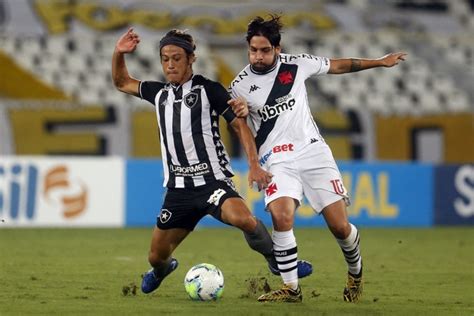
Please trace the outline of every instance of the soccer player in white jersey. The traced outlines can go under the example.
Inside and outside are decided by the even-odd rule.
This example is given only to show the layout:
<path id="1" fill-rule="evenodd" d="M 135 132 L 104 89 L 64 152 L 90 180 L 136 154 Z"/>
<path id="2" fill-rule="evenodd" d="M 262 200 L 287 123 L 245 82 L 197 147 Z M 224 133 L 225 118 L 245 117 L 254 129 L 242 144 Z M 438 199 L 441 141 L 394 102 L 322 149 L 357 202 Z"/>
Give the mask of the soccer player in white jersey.
<path id="1" fill-rule="evenodd" d="M 112 77 L 115 85 L 120 91 L 143 99 L 155 106 L 160 133 L 164 174 L 164 186 L 168 189 L 153 232 L 148 261 L 152 267 L 143 277 L 141 288 L 144 293 L 149 293 L 158 288 L 165 277 L 177 268 L 178 262 L 171 254 L 195 227 L 202 217 L 208 214 L 222 222 L 241 229 L 250 247 L 264 256 L 272 273 L 279 274 L 273 251 L 272 239 L 262 222 L 253 217 L 243 200 L 236 191 L 230 178 L 233 174 L 228 156 L 220 138 L 219 125 L 219 115 L 223 116 L 235 131 L 247 155 L 249 167 L 248 184 L 256 183 L 261 189 L 266 188 L 271 179 L 271 174 L 260 167 L 254 139 L 244 119 L 236 117 L 230 105 L 240 107 L 245 106 L 245 99 L 231 99 L 225 88 L 218 83 L 193 72 L 192 65 L 196 58 L 194 53 L 195 45 L 192 36 L 180 30 L 172 30 L 161 39 L 159 50 L 161 63 L 167 82 L 149 81 L 140 81 L 131 77 L 127 70 L 124 54 L 135 52 L 141 38 L 130 28 L 116 43 L 112 61 Z M 305 262 L 299 261 L 301 278 L 312 273 L 312 268 Z"/>
<path id="2" fill-rule="evenodd" d="M 359 301 L 362 291 L 362 260 L 359 247 L 359 234 L 356 227 L 348 221 L 346 210 L 349 201 L 341 176 L 330 149 L 321 135 L 312 117 L 308 102 L 305 80 L 311 76 L 327 74 L 339 74 L 358 71 L 376 67 L 392 67 L 405 58 L 405 53 L 392 53 L 378 59 L 361 59 L 357 58 L 333 59 L 306 54 L 294 55 L 282 54 L 280 45 L 282 24 L 278 15 L 271 15 L 268 21 L 258 16 L 248 24 L 247 35 L 249 64 L 236 77 L 229 87 L 232 97 L 246 97 L 248 107 L 242 104 L 233 107 L 235 113 L 242 117 L 249 116 L 248 123 L 254 134 L 261 166 L 273 175 L 272 181 L 265 191 L 265 204 L 271 214 L 273 225 L 272 235 L 275 255 L 284 284 L 281 289 L 259 296 L 258 301 L 276 301 L 297 302 L 302 300 L 302 293 L 298 281 L 296 265 L 297 259 L 297 244 L 293 231 L 294 213 L 305 195 L 315 212 L 323 215 L 328 226 L 341 248 L 348 266 L 348 280 L 343 292 L 343 300 L 351 302 Z"/>

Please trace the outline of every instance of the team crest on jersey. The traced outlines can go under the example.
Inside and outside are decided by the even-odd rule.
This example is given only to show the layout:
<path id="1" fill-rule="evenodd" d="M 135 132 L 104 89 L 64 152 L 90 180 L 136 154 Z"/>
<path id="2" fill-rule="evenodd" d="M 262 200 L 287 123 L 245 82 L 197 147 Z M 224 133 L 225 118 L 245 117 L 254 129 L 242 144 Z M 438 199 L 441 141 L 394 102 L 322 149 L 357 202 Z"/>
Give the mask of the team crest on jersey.
<path id="1" fill-rule="evenodd" d="M 191 108 L 195 106 L 198 100 L 198 94 L 194 92 L 190 92 L 184 96 L 184 101 L 185 105 L 189 108 Z"/>
<path id="2" fill-rule="evenodd" d="M 165 223 L 169 221 L 172 215 L 172 214 L 169 210 L 165 209 L 162 209 L 160 214 L 159 216 L 160 222 L 164 224 Z"/>
<path id="3" fill-rule="evenodd" d="M 268 196 L 270 196 L 277 192 L 278 190 L 276 183 L 271 183 L 265 190 L 265 194 Z"/>
<path id="4" fill-rule="evenodd" d="M 289 71 L 283 71 L 285 72 L 281 72 L 278 76 L 278 80 L 279 78 L 280 83 L 284 85 L 289 84 L 293 82 L 293 76 L 291 72 Z"/>

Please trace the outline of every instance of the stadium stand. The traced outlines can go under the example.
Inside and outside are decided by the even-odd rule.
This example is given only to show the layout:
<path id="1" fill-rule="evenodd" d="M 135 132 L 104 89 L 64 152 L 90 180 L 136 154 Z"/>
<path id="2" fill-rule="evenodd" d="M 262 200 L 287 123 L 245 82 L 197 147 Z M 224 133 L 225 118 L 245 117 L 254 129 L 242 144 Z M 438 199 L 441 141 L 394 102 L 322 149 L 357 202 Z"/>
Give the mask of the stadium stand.
<path id="1" fill-rule="evenodd" d="M 408 53 L 408 62 L 390 69 L 379 68 L 354 74 L 313 78 L 309 79 L 308 92 L 314 114 L 323 109 L 367 112 L 374 115 L 391 116 L 411 116 L 457 114 L 472 114 L 474 110 L 474 42 L 472 35 L 474 26 L 472 1 L 452 1 L 394 0 L 388 1 L 326 0 L 319 7 L 335 20 L 332 27 L 317 29 L 305 22 L 297 23 L 295 16 L 283 35 L 283 52 L 295 54 L 306 53 L 333 58 L 346 57 L 361 57 L 376 58 L 395 51 L 404 51 Z M 152 110 L 146 102 L 117 92 L 111 81 L 110 66 L 112 51 L 118 36 L 128 25 L 123 25 L 121 29 L 112 29 L 108 31 L 73 31 L 54 34 L 23 35 L 0 31 L 0 49 L 27 72 L 51 87 L 66 94 L 76 105 L 91 106 L 131 106 L 132 110 Z M 199 30 L 189 29 L 198 40 L 197 60 L 194 66 L 194 71 L 227 85 L 232 77 L 246 65 L 247 58 L 243 33 L 235 32 L 231 35 L 213 34 L 210 27 L 202 26 Z M 127 65 L 130 73 L 137 78 L 148 80 L 164 80 L 157 52 L 157 41 L 165 30 L 158 32 L 146 32 L 138 50 L 133 54 L 127 56 Z M 262 14 L 258 4 L 247 4 L 248 12 Z M 225 11 L 228 2 L 224 1 L 216 8 Z M 311 1 L 303 2 L 313 10 L 317 11 Z M 179 28 L 187 28 L 187 25 L 175 25 Z M 285 3 L 276 1 L 283 8 Z M 181 5 L 186 6 L 186 0 Z"/>
<path id="2" fill-rule="evenodd" d="M 306 36 L 303 41 L 291 37 L 290 41 L 286 38 L 285 46 L 290 53 L 310 52 L 316 55 L 332 57 L 377 57 L 394 50 L 403 49 L 410 55 L 410 62 L 388 72 L 381 70 L 365 72 L 349 80 L 345 78 L 329 77 L 319 81 L 314 79 L 322 95 L 334 96 L 338 107 L 342 108 L 365 107 L 375 112 L 388 114 L 393 113 L 404 114 L 412 112 L 433 113 L 469 110 L 469 93 L 458 88 L 451 73 L 437 73 L 433 63 L 425 59 L 422 53 L 413 45 L 406 46 L 405 34 L 389 31 L 382 32 L 335 32 Z M 85 104 L 100 104 L 106 102 L 124 102 L 123 97 L 114 93 L 108 93 L 114 89 L 110 80 L 110 57 L 116 37 L 104 35 L 93 38 L 81 37 L 77 35 L 26 37 L 12 37 L 4 34 L 0 39 L 1 47 L 21 66 Z M 424 38 L 429 45 L 436 49 L 438 60 L 473 69 L 473 37 L 467 35 L 472 28 L 472 12 L 463 1 L 445 2 L 413 1 L 390 1 L 394 7 L 405 9 L 409 8 L 424 12 L 439 12 L 446 16 L 463 21 L 465 33 L 445 34 L 429 33 Z M 160 67 L 157 67 L 156 41 L 142 41 L 138 52 L 129 58 L 129 72 L 141 78 L 163 78 Z M 216 67 L 211 56 L 212 47 L 201 41 L 195 71 L 216 79 Z M 355 10 L 368 9 L 371 1 L 347 1 L 346 5 Z M 402 99 L 384 106 L 384 102 L 394 98 L 394 93 L 399 95 Z M 244 55 L 237 53 L 241 60 L 236 62 L 238 68 L 245 64 Z M 357 98 L 344 96 L 340 91 L 352 94 L 357 92 Z M 137 105 L 142 102 L 131 101 Z"/>
<path id="3" fill-rule="evenodd" d="M 388 114 L 393 113 L 401 114 L 453 112 L 466 111 L 470 109 L 469 93 L 459 88 L 455 81 L 453 73 L 437 73 L 432 64 L 425 60 L 413 49 L 406 49 L 411 61 L 391 70 L 378 69 L 348 76 L 327 76 L 322 80 L 316 79 L 312 80 L 323 95 L 335 98 L 336 105 L 342 109 L 362 107 L 378 113 Z M 3 36 L 1 40 L 1 47 L 7 53 L 20 65 L 48 83 L 64 91 L 85 104 L 117 103 L 122 104 L 125 100 L 122 95 L 116 93 L 110 79 L 110 58 L 115 38 L 104 36 L 94 42 L 87 39 L 82 40 L 76 37 L 15 38 Z M 317 43 L 312 43 L 310 53 L 315 55 L 333 57 L 379 57 L 388 52 L 400 47 L 405 47 L 400 37 L 385 33 L 361 34 L 350 34 L 338 33 L 318 36 Z M 464 68 L 473 68 L 472 45 L 465 37 L 434 37 L 429 40 L 439 51 L 445 63 L 452 63 Z M 140 78 L 163 79 L 162 73 L 156 62 L 156 42 L 144 41 L 135 54 L 128 57 L 128 68 L 130 73 Z M 194 68 L 197 73 L 202 73 L 211 78 L 216 79 L 216 67 L 212 58 L 202 57 L 212 55 L 210 46 L 200 43 L 198 50 L 198 58 Z M 296 41 L 285 44 L 286 52 L 296 54 L 309 51 L 300 42 Z M 393 102 L 384 102 L 394 98 L 395 94 L 399 96 L 398 105 Z M 129 100 L 135 105 L 139 106 L 143 103 Z M 246 62 L 242 59 L 238 64 L 242 65 Z"/>

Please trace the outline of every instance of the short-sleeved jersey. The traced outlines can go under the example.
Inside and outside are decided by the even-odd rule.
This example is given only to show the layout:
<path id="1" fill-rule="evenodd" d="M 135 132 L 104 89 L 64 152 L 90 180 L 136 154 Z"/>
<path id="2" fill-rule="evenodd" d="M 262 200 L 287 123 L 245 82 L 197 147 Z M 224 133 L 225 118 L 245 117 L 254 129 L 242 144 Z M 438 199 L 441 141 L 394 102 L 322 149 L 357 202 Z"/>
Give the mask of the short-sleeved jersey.
<path id="1" fill-rule="evenodd" d="M 328 58 L 304 54 L 296 55 L 280 54 L 279 59 L 274 67 L 265 73 L 255 73 L 249 64 L 239 73 L 230 85 L 230 92 L 233 97 L 243 96 L 247 101 L 249 109 L 248 123 L 254 134 L 259 155 L 261 165 L 269 164 L 292 159 L 292 152 L 298 152 L 310 144 L 320 141 L 324 141 L 313 118 L 309 107 L 305 80 L 314 75 L 326 74 L 329 70 L 330 62 Z"/>
<path id="2" fill-rule="evenodd" d="M 160 129 L 160 137 L 164 176 L 164 186 L 170 188 L 191 188 L 204 185 L 211 182 L 233 176 L 229 157 L 221 140 L 219 129 L 219 115 L 223 116 L 230 123 L 236 116 L 227 103 L 230 97 L 226 89 L 218 83 L 199 75 L 194 75 L 189 81 L 179 86 L 153 81 L 146 81 L 140 82 L 139 91 L 141 98 L 147 100 L 155 106 L 157 118 Z"/>

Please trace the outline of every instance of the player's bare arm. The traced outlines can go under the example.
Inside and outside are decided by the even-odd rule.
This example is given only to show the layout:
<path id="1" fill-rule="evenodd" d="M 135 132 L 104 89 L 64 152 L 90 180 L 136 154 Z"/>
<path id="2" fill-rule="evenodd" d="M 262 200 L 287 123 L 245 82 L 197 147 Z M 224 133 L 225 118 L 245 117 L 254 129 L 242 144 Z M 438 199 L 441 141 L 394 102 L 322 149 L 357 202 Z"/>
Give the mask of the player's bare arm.
<path id="1" fill-rule="evenodd" d="M 329 74 L 342 74 L 351 72 L 355 72 L 372 68 L 381 67 L 392 67 L 396 65 L 401 61 L 405 60 L 407 54 L 402 52 L 395 53 L 390 53 L 384 56 L 377 59 L 346 58 L 342 59 L 331 59 L 330 62 Z"/>
<path id="2" fill-rule="evenodd" d="M 248 116 L 249 112 L 247 102 L 243 97 L 237 97 L 237 98 L 229 100 L 228 103 L 232 108 L 233 111 L 238 117 L 242 118 L 246 118 Z"/>
<path id="3" fill-rule="evenodd" d="M 248 183 L 251 188 L 253 182 L 256 182 L 259 190 L 267 188 L 272 178 L 272 174 L 262 169 L 259 164 L 258 160 L 258 156 L 257 152 L 254 138 L 248 126 L 243 118 L 235 118 L 230 124 L 236 133 L 246 153 L 248 161 L 249 168 L 248 179 Z"/>
<path id="4" fill-rule="evenodd" d="M 136 49 L 140 41 L 140 37 L 133 30 L 131 27 L 127 32 L 120 37 L 116 44 L 112 59 L 112 77 L 115 87 L 122 92 L 133 95 L 139 96 L 139 81 L 131 77 L 128 72 L 125 61 L 124 55 L 129 53 L 133 53 Z"/>

